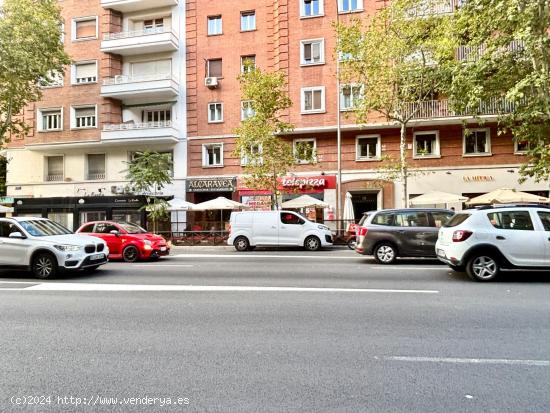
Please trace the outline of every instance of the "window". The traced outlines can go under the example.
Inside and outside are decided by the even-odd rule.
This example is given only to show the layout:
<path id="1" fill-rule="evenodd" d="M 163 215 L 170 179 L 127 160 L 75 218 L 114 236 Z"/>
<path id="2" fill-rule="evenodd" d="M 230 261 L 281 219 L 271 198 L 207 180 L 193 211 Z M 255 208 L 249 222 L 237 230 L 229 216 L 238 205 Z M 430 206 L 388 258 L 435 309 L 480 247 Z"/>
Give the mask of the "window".
<path id="1" fill-rule="evenodd" d="M 222 76 L 222 59 L 208 59 L 207 62 L 206 73 L 206 77 L 214 77 L 221 78 Z"/>
<path id="2" fill-rule="evenodd" d="M 465 132 L 464 139 L 464 155 L 490 155 L 490 142 L 489 129 L 476 129 Z"/>
<path id="3" fill-rule="evenodd" d="M 429 221 L 427 213 L 423 212 L 405 212 L 401 213 L 397 213 L 395 216 L 395 221 L 394 226 L 409 227 L 429 227 Z"/>
<path id="4" fill-rule="evenodd" d="M 95 225 L 95 229 L 94 233 L 109 234 L 112 232 L 110 231 L 115 231 L 119 232 L 119 228 L 116 226 L 112 224 L 103 222 L 104 223 L 98 223 Z"/>
<path id="5" fill-rule="evenodd" d="M 245 56 L 241 56 L 241 73 L 246 73 L 254 69 L 256 65 L 255 59 L 255 55 L 249 55 Z"/>
<path id="6" fill-rule="evenodd" d="M 537 211 L 538 215 L 543 225 L 545 231 L 550 231 L 550 212 L 544 211 Z"/>
<path id="7" fill-rule="evenodd" d="M 255 11 L 248 11 L 246 12 L 241 12 L 241 31 L 252 31 L 256 29 L 256 18 Z"/>
<path id="8" fill-rule="evenodd" d="M 340 93 L 340 110 L 343 111 L 352 110 L 357 107 L 360 98 L 362 94 L 362 89 L 361 85 L 342 85 Z"/>
<path id="9" fill-rule="evenodd" d="M 45 88 L 62 87 L 64 84 L 64 74 L 61 72 L 54 71 L 50 71 L 47 76 L 43 77 L 40 78 L 38 83 L 40 87 Z"/>
<path id="10" fill-rule="evenodd" d="M 19 232 L 23 233 L 22 232 L 15 224 L 5 221 L 0 221 L 0 238 L 9 238 L 10 233 Z"/>
<path id="11" fill-rule="evenodd" d="M 394 214 L 390 213 L 377 213 L 372 220 L 372 224 L 379 225 L 388 226 L 392 226 L 393 224 L 394 218 Z"/>
<path id="12" fill-rule="evenodd" d="M 489 220 L 494 227 L 498 229 L 511 230 L 526 230 L 533 231 L 534 229 L 532 221 L 530 215 L 528 211 L 505 211 L 501 212 L 496 212 L 488 213 L 487 216 Z"/>
<path id="13" fill-rule="evenodd" d="M 530 148 L 530 142 L 528 141 L 523 141 L 515 140 L 514 143 L 515 149 L 514 147 L 514 152 L 517 154 L 525 154 Z"/>
<path id="14" fill-rule="evenodd" d="M 348 12 L 359 11 L 363 9 L 363 0 L 338 0 L 338 11 L 341 12 Z"/>
<path id="15" fill-rule="evenodd" d="M 40 131 L 57 131 L 62 130 L 63 122 L 62 109 L 39 109 L 39 117 L 40 121 L 38 126 Z"/>
<path id="16" fill-rule="evenodd" d="M 310 163 L 314 161 L 316 156 L 316 139 L 295 139 L 293 142 L 294 155 L 296 159 L 297 163 L 303 164 Z"/>
<path id="17" fill-rule="evenodd" d="M 171 109 L 147 109 L 142 112 L 142 116 L 143 122 L 150 123 L 162 123 L 171 121 Z"/>
<path id="18" fill-rule="evenodd" d="M 467 220 L 471 215 L 472 214 L 466 213 L 458 213 L 452 217 L 448 222 L 444 224 L 444 227 L 448 228 L 453 227 L 455 227 L 461 224 Z"/>
<path id="19" fill-rule="evenodd" d="M 223 16 L 220 15 L 216 16 L 210 16 L 207 18 L 208 22 L 207 34 L 210 35 L 217 35 L 222 34 L 222 17 Z"/>
<path id="20" fill-rule="evenodd" d="M 381 156 L 380 136 L 374 135 L 376 136 L 358 136 L 356 140 L 356 160 L 379 160 Z"/>
<path id="21" fill-rule="evenodd" d="M 255 144 L 250 146 L 250 150 L 251 156 L 244 154 L 241 157 L 241 166 L 245 166 L 253 163 L 259 165 L 263 164 L 263 158 L 261 157 L 262 151 L 262 146 L 258 144 Z"/>
<path id="22" fill-rule="evenodd" d="M 73 73 L 72 84 L 81 84 L 92 83 L 97 82 L 97 61 L 89 62 L 75 63 L 73 66 Z"/>
<path id="23" fill-rule="evenodd" d="M 206 167 L 219 166 L 223 166 L 223 143 L 218 143 L 216 144 L 207 144 L 203 145 L 203 166 Z"/>
<path id="24" fill-rule="evenodd" d="M 302 90 L 301 109 L 302 113 L 313 113 L 324 112 L 325 108 L 324 95 L 325 91 L 325 87 L 311 87 L 309 88 L 303 88 Z"/>
<path id="25" fill-rule="evenodd" d="M 301 0 L 300 3 L 301 8 L 300 13 L 300 17 L 308 17 L 323 16 L 323 0 Z"/>
<path id="26" fill-rule="evenodd" d="M 171 59 L 162 59 L 164 60 L 159 60 L 139 62 L 132 62 L 130 68 L 131 77 L 135 80 L 140 78 L 145 79 L 166 79 L 171 77 Z"/>
<path id="27" fill-rule="evenodd" d="M 280 213 L 281 224 L 282 223 L 288 225 L 302 225 L 306 222 L 304 220 L 297 215 L 287 212 L 282 212 L 284 213 Z"/>
<path id="28" fill-rule="evenodd" d="M 221 103 L 209 103 L 208 106 L 208 122 L 210 123 L 214 123 L 223 122 L 223 104 Z"/>
<path id="29" fill-rule="evenodd" d="M 324 64 L 324 39 L 316 39 L 314 40 L 305 40 L 301 41 L 301 65 Z"/>
<path id="30" fill-rule="evenodd" d="M 53 181 L 63 181 L 64 177 L 64 156 L 47 156 L 45 160 L 46 162 L 46 181 L 50 182 Z"/>
<path id="31" fill-rule="evenodd" d="M 441 211 L 443 212 L 430 212 L 430 214 L 433 220 L 433 226 L 440 228 L 446 224 L 453 216 L 453 213 L 449 212 L 445 212 Z"/>
<path id="32" fill-rule="evenodd" d="M 156 19 L 152 19 L 143 21 L 143 29 L 144 33 L 160 33 L 164 32 L 164 19 L 162 18 L 158 18 Z"/>
<path id="33" fill-rule="evenodd" d="M 71 128 L 96 128 L 96 106 L 88 106 L 86 107 L 82 107 L 72 108 L 73 118 Z"/>
<path id="34" fill-rule="evenodd" d="M 87 180 L 104 180 L 106 176 L 106 161 L 105 154 L 87 154 Z"/>
<path id="35" fill-rule="evenodd" d="M 415 131 L 413 141 L 414 139 L 413 146 L 414 151 L 413 156 L 418 158 L 433 157 L 437 157 L 440 155 L 439 142 L 439 135 L 437 131 L 427 131 L 425 132 L 416 132 Z"/>
<path id="36" fill-rule="evenodd" d="M 97 17 L 89 17 L 73 19 L 72 24 L 72 40 L 75 41 L 96 39 L 98 36 L 97 34 L 98 30 Z"/>
<path id="37" fill-rule="evenodd" d="M 101 221 L 106 219 L 106 211 L 84 211 L 80 213 L 80 222 L 84 223 L 88 222 L 97 221 Z M 93 232 L 94 224 L 89 224 L 82 228 L 80 232 L 84 232 L 89 233 Z"/>
<path id="38" fill-rule="evenodd" d="M 241 120 L 245 120 L 255 115 L 255 112 L 253 106 L 253 101 L 247 100 L 249 101 L 241 101 Z"/>

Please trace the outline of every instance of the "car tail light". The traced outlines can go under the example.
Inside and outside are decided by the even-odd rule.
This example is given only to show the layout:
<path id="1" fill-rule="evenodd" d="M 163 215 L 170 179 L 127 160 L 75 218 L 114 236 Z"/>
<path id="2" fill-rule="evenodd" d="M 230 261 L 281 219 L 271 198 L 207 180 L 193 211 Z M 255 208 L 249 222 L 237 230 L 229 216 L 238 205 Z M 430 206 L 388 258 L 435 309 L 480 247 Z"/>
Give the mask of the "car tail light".
<path id="1" fill-rule="evenodd" d="M 453 242 L 462 242 L 468 239 L 473 233 L 472 231 L 462 230 L 456 230 L 458 231 L 454 231 L 452 237 Z"/>
<path id="2" fill-rule="evenodd" d="M 363 237 L 367 235 L 368 229 L 365 227 L 358 227 L 357 230 L 357 236 L 361 236 Z"/>

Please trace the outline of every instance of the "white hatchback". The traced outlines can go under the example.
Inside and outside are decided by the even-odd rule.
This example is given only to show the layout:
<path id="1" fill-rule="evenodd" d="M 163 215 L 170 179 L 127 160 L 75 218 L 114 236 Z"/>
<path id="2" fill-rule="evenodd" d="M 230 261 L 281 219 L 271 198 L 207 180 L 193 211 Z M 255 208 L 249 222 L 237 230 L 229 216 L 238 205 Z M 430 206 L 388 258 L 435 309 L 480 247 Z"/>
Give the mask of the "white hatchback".
<path id="1" fill-rule="evenodd" d="M 35 277 L 44 279 L 53 277 L 63 270 L 76 270 L 81 269 L 94 270 L 108 261 L 109 251 L 104 241 L 98 238 L 84 235 L 76 235 L 58 223 L 44 218 L 17 218 L 0 218 L 0 268 L 25 268 L 31 270 Z"/>
<path id="2" fill-rule="evenodd" d="M 455 270 L 460 271 L 466 270 L 467 274 L 475 281 L 490 281 L 495 279 L 502 269 L 550 269 L 550 208 L 542 206 L 496 206 L 462 211 L 458 213 L 439 230 L 438 239 L 436 243 L 436 252 L 438 259 L 446 263 Z"/>

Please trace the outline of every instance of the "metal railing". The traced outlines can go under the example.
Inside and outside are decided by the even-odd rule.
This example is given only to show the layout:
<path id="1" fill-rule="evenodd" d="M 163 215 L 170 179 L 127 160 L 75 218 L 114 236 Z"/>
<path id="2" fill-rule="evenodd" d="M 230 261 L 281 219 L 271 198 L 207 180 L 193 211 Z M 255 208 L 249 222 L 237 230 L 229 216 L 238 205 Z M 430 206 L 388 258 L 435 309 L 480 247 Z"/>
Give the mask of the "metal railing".
<path id="1" fill-rule="evenodd" d="M 163 121 L 161 122 L 150 122 L 140 123 L 130 122 L 118 124 L 105 124 L 103 127 L 103 131 L 115 131 L 136 130 L 151 129 L 168 128 L 176 126 L 172 121 Z"/>
<path id="2" fill-rule="evenodd" d="M 87 176 L 87 180 L 105 180 L 106 175 L 104 174 L 106 173 L 97 173 L 93 174 L 88 174 Z"/>
<path id="3" fill-rule="evenodd" d="M 495 98 L 487 101 L 481 101 L 476 105 L 470 107 L 463 111 L 457 111 L 453 109 L 450 100 L 433 100 L 421 102 L 412 102 L 404 103 L 404 114 L 412 114 L 412 119 L 427 119 L 438 118 L 459 117 L 479 115 L 498 115 L 504 113 L 510 113 L 514 111 L 516 105 L 512 102 L 502 98 Z"/>
<path id="4" fill-rule="evenodd" d="M 474 62 L 478 60 L 482 56 L 486 53 L 487 48 L 485 44 L 477 46 L 460 46 L 457 51 L 457 55 L 456 57 L 458 61 Z M 500 52 L 510 52 L 515 53 L 520 52 L 525 48 L 525 43 L 521 40 L 514 40 L 507 46 L 502 48 Z"/>
<path id="5" fill-rule="evenodd" d="M 46 177 L 46 180 L 47 182 L 62 181 L 64 180 L 64 176 L 61 174 L 60 176 L 59 174 L 53 175 L 48 174 Z"/>
<path id="6" fill-rule="evenodd" d="M 411 17 L 425 17 L 429 16 L 449 14 L 453 13 L 460 7 L 465 3 L 465 0 L 425 0 L 422 4 L 415 7 L 408 11 Z"/>
<path id="7" fill-rule="evenodd" d="M 106 86 L 126 84 L 141 82 L 155 81 L 164 80 L 175 80 L 171 73 L 157 73 L 159 74 L 145 75 L 117 75 L 113 77 L 103 79 L 103 85 Z"/>
<path id="8" fill-rule="evenodd" d="M 120 32 L 113 33 L 109 33 L 105 34 L 103 39 L 107 41 L 110 40 L 116 40 L 141 37 L 159 34 L 172 33 L 175 37 L 175 34 L 170 27 L 157 27 L 155 28 L 145 29 L 139 30 Z"/>

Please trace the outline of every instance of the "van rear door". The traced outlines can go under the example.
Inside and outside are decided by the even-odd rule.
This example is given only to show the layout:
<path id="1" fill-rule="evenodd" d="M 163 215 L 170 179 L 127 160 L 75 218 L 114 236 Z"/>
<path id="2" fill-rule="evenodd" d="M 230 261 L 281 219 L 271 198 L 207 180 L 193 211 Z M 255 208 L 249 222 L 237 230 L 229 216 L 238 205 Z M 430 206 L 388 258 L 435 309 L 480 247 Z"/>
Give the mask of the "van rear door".
<path id="1" fill-rule="evenodd" d="M 269 245 L 274 246 L 278 245 L 279 228 L 277 216 L 279 215 L 276 211 L 268 212 L 259 212 L 253 214 L 253 238 L 252 245 Z"/>

